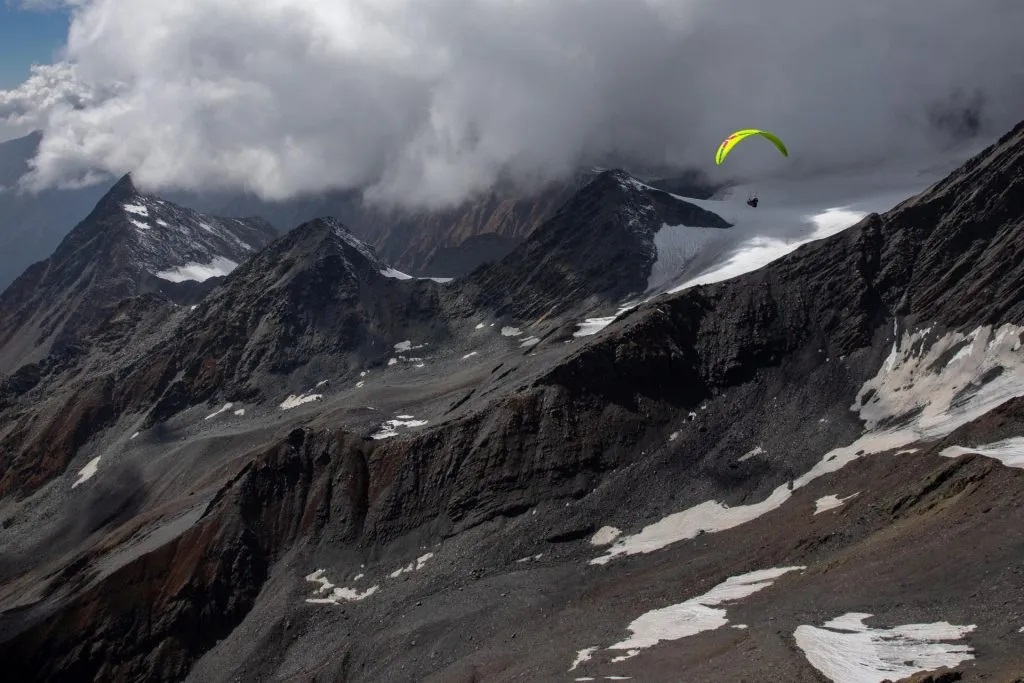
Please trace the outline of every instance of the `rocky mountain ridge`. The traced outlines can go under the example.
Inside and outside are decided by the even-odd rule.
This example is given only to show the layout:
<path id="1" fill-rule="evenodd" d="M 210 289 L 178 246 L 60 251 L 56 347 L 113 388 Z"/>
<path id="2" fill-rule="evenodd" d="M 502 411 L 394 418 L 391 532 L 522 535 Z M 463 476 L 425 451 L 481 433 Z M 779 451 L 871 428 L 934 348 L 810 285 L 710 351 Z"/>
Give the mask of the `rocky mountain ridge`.
<path id="1" fill-rule="evenodd" d="M 756 680 L 768 671 L 788 681 L 902 678 L 947 667 L 968 680 L 1011 680 L 1021 674 L 1024 473 L 1015 459 L 1023 429 L 1019 259 L 1012 258 L 1024 232 L 1024 122 L 949 178 L 893 209 L 742 276 L 641 303 L 592 337 L 572 337 L 570 324 L 599 299 L 608 304 L 646 287 L 651 235 L 666 221 L 729 229 L 685 202 L 637 188 L 617 173 L 602 175 L 504 260 L 453 283 L 395 279 L 331 221 L 302 226 L 241 266 L 195 310 L 170 364 L 150 371 L 168 382 L 112 375 L 65 404 L 94 415 L 67 417 L 68 442 L 38 440 L 30 458 L 75 462 L 66 475 L 7 485 L 0 501 L 7 565 L 0 568 L 0 662 L 21 679 L 194 680 L 267 679 L 503 681 L 527 679 Z M 276 405 L 250 394 L 219 396 L 214 391 L 278 360 L 310 363 L 309 374 L 286 367 L 295 382 L 340 373 Z M 267 308 L 280 317 L 271 327 L 245 314 Z M 611 275 L 613 245 L 630 254 Z M 70 526 L 68 509 L 95 511 Z M 19 401 L 27 425 L 38 408 Z M 128 374 L 153 364 L 144 352 Z M 351 365 L 328 368 L 318 354 Z M 584 250 L 570 236 L 594 236 Z"/>

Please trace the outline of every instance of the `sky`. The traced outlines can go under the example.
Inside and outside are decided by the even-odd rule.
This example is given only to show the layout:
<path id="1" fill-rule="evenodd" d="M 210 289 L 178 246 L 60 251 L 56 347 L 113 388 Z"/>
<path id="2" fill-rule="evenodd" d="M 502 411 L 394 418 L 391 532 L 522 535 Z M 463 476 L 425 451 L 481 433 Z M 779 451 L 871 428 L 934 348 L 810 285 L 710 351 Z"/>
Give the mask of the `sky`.
<path id="1" fill-rule="evenodd" d="M 50 64 L 59 58 L 68 33 L 69 17 L 67 12 L 59 8 L 36 8 L 28 11 L 10 0 L 0 0 L 0 91 L 17 87 L 30 76 L 30 69 L 33 64 Z M 8 125 L 0 120 L 0 142 L 29 132 L 27 126 Z"/>
<path id="2" fill-rule="evenodd" d="M 9 89 L 17 86 L 28 79 L 31 64 L 50 64 L 57 58 L 67 36 L 69 21 L 68 12 L 56 10 L 30 11 L 24 10 L 7 0 L 0 0 L 0 67 L 0 89 Z"/>
<path id="3" fill-rule="evenodd" d="M 370 200 L 420 207 L 449 206 L 504 179 L 534 186 L 590 165 L 637 163 L 704 170 L 711 176 L 809 175 L 929 153 L 951 142 L 957 129 L 977 129 L 986 136 L 998 136 L 1024 116 L 1024 3 L 1019 0 L 577 0 L 97 0 L 68 0 L 73 12 L 61 61 L 34 67 L 29 77 L 0 91 L 0 126 L 43 131 L 43 142 L 24 185 L 33 189 L 104 182 L 129 171 L 144 189 L 248 190 L 270 200 L 340 188 L 360 188 Z M 745 141 L 721 169 L 713 166 L 714 149 L 730 131 L 747 127 L 768 128 L 785 139 L 792 155 L 786 160 L 762 140 Z M 32 53 L 52 55 L 55 18 L 42 16 L 28 21 L 30 36 L 5 68 L 23 73 Z"/>

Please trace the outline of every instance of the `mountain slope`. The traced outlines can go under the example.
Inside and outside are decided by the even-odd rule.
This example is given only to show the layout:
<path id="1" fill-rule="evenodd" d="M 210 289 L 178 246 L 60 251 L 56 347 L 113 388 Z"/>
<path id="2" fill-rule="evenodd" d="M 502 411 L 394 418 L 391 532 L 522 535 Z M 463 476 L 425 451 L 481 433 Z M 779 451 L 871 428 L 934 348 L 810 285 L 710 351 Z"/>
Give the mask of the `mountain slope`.
<path id="1" fill-rule="evenodd" d="M 674 196 L 639 183 L 622 171 L 607 171 L 602 173 L 559 209 L 558 213 L 532 234 L 523 245 L 493 266 L 482 268 L 469 277 L 469 284 L 480 289 L 480 301 L 496 310 L 499 314 L 527 320 L 559 314 L 576 307 L 616 301 L 624 297 L 643 293 L 647 288 L 652 269 L 659 257 L 654 238 L 665 225 L 683 225 L 693 228 L 724 229 L 730 227 L 720 217 Z"/>
<path id="2" fill-rule="evenodd" d="M 691 225 L 707 217 L 670 196 L 665 202 L 609 173 L 545 225 L 552 250 L 530 260 L 530 243 L 461 284 L 379 278 L 384 266 L 330 222 L 305 226 L 241 267 L 194 312 L 206 316 L 170 352 L 188 362 L 160 368 L 145 354 L 131 366 L 173 378 L 186 365 L 211 374 L 185 372 L 180 404 L 147 423 L 141 381 L 106 380 L 77 404 L 113 407 L 101 430 L 82 422 L 67 474 L 1 502 L 0 663 L 18 680 L 101 677 L 107 680 L 252 680 L 275 679 L 492 681 L 630 678 L 644 681 L 713 680 L 882 680 L 947 667 L 967 681 L 1012 680 L 1024 671 L 1020 648 L 1024 609 L 1024 475 L 1019 458 L 1024 422 L 1020 259 L 1010 259 L 1023 237 L 1024 123 L 945 181 L 893 209 L 745 275 L 641 304 L 593 337 L 532 343 L 496 333 L 494 313 L 535 317 L 566 293 L 565 310 L 647 286 L 653 237 L 663 220 Z M 345 355 L 317 402 L 190 407 L 190 392 L 239 380 L 215 362 L 268 324 L 245 316 L 279 300 L 293 317 L 310 316 L 316 324 L 274 320 L 271 340 L 294 336 L 303 352 L 288 357 L 285 345 L 245 347 L 262 358 Z M 358 376 L 340 365 L 371 336 L 342 336 L 344 316 L 359 316 L 376 301 L 397 315 L 379 343 L 410 350 L 419 341 L 392 341 L 422 314 L 442 317 L 421 368 L 381 364 Z M 571 250 L 594 224 L 607 227 L 584 257 Z M 616 279 L 600 271 L 619 250 L 628 254 Z M 336 331 L 321 347 L 309 331 Z M 237 315 L 218 329 L 213 311 Z M 516 269 L 533 266 L 543 288 Z"/>
<path id="3" fill-rule="evenodd" d="M 140 195 L 127 175 L 98 203 L 93 211 L 67 236 L 51 257 L 32 266 L 0 296 L 0 372 L 10 372 L 22 364 L 44 358 L 52 347 L 63 348 L 103 319 L 105 309 L 139 293 L 158 292 L 179 303 L 195 302 L 213 283 L 206 280 L 224 275 L 266 243 L 275 234 L 268 224 L 257 219 L 225 219 L 206 216 L 152 197 Z"/>
<path id="4" fill-rule="evenodd" d="M 342 376 L 387 358 L 395 344 L 411 334 L 429 344 L 445 338 L 448 332 L 440 308 L 439 285 L 429 280 L 414 281 L 380 261 L 374 252 L 334 219 L 318 219 L 294 229 L 239 268 L 224 285 L 213 292 L 181 325 L 176 340 L 163 349 L 161 364 L 180 371 L 179 378 L 155 407 L 154 419 L 164 419 L 179 409 L 204 401 L 215 392 L 229 399 L 273 396 L 296 370 L 309 366 L 330 377 Z M 137 377 L 151 376 L 150 369 L 142 367 L 126 380 L 131 385 Z"/>

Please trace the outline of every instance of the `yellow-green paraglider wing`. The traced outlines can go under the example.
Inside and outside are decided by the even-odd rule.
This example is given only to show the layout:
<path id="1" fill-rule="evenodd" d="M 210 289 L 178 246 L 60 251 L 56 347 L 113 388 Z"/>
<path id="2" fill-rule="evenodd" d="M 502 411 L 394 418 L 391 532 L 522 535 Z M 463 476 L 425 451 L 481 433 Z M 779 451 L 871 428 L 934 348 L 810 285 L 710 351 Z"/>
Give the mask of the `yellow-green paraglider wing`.
<path id="1" fill-rule="evenodd" d="M 744 129 L 735 132 L 728 136 L 721 144 L 716 154 L 715 164 L 720 166 L 733 148 L 740 142 L 748 137 L 756 135 L 764 137 L 773 143 L 784 156 L 788 157 L 788 151 L 782 141 L 775 135 L 768 131 L 757 129 Z"/>

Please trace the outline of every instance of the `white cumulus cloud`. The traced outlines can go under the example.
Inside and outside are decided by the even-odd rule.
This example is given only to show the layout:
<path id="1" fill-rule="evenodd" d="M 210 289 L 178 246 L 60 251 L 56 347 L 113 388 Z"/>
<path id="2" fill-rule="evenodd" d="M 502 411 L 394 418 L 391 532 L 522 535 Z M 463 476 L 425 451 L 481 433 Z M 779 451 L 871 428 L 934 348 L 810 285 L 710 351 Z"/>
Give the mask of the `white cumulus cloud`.
<path id="1" fill-rule="evenodd" d="M 709 169 L 717 142 L 734 128 L 756 126 L 778 131 L 793 152 L 788 161 L 757 141 L 729 160 L 729 172 L 750 175 L 786 168 L 807 170 L 924 151 L 958 128 L 980 128 L 985 135 L 1001 132 L 1024 112 L 1024 4 L 1016 0 L 778 0 L 767 5 L 763 0 L 430 0 L 75 0 L 63 64 L 37 68 L 24 86 L 0 93 L 0 119 L 40 128 L 45 134 L 28 183 L 35 187 L 80 183 L 131 171 L 143 187 L 186 189 L 247 189 L 271 199 L 338 188 L 364 188 L 370 198 L 422 205 L 452 203 L 501 179 L 536 182 L 559 177 L 585 163 L 630 162 Z"/>

